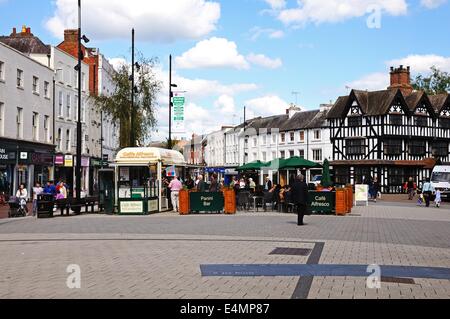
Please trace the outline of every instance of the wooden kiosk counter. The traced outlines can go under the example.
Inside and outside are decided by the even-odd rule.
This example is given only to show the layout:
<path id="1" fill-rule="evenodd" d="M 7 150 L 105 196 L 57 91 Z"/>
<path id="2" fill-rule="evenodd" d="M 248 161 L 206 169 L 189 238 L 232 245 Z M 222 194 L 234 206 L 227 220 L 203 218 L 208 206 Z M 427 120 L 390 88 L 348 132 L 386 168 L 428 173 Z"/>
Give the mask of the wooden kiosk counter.
<path id="1" fill-rule="evenodd" d="M 115 175 L 115 203 L 118 213 L 124 215 L 131 214 L 146 214 L 164 211 L 167 207 L 168 200 L 163 191 L 162 179 L 164 170 L 169 167 L 175 167 L 177 171 L 177 175 L 182 177 L 181 170 L 185 168 L 186 164 L 183 155 L 179 152 L 171 150 L 156 148 L 125 148 L 119 152 L 114 163 Z"/>

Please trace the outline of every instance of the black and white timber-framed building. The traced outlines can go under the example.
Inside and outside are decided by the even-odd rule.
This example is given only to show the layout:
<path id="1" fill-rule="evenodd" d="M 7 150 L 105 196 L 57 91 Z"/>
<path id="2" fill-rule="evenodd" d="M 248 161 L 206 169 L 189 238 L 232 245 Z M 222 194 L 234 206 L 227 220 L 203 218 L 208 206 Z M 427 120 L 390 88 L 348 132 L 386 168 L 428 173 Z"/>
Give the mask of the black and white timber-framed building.
<path id="1" fill-rule="evenodd" d="M 396 69 L 391 68 L 391 85 L 387 90 L 370 92 L 366 91 L 353 90 L 348 96 L 339 97 L 327 116 L 330 125 L 331 141 L 333 148 L 333 159 L 332 163 L 336 185 L 355 184 L 362 183 L 364 178 L 377 177 L 384 193 L 398 193 L 402 191 L 402 186 L 410 176 L 419 184 L 431 175 L 431 171 L 436 164 L 450 162 L 450 98 L 448 94 L 429 96 L 421 91 L 414 91 L 410 83 L 410 68 L 401 67 Z"/>

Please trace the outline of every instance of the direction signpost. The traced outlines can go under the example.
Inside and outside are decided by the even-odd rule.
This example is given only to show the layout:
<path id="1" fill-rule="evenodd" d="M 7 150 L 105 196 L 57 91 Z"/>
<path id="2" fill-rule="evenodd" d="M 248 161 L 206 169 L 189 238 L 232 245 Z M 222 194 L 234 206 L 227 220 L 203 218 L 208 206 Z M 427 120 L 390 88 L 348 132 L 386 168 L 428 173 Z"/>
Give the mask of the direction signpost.
<path id="1" fill-rule="evenodd" d="M 172 115 L 173 117 L 172 119 L 173 123 L 173 133 L 181 134 L 185 133 L 185 106 L 186 100 L 183 93 L 181 93 L 175 92 L 173 98 L 172 97 L 173 109 Z"/>

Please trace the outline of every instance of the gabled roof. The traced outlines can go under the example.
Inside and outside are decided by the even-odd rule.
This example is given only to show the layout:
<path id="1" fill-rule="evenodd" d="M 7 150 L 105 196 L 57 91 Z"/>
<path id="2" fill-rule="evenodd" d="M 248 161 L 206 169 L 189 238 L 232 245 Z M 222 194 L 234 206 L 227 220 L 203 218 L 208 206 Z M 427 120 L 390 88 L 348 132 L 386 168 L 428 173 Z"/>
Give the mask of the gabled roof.
<path id="1" fill-rule="evenodd" d="M 342 96 L 338 98 L 334 105 L 328 113 L 326 117 L 330 119 L 339 118 L 343 117 L 344 110 L 346 109 L 349 100 L 349 96 Z"/>
<path id="2" fill-rule="evenodd" d="M 309 111 L 299 112 L 283 123 L 280 127 L 280 131 L 289 131 L 307 129 L 318 128 L 322 127 L 326 120 L 326 116 L 329 111 L 322 112 L 319 110 Z"/>
<path id="3" fill-rule="evenodd" d="M 437 114 L 440 114 L 442 109 L 448 104 L 450 103 L 450 95 L 447 93 L 445 94 L 432 95 L 428 96 L 428 97 L 434 109 Z"/>
<path id="4" fill-rule="evenodd" d="M 23 53 L 28 55 L 33 54 L 51 54 L 51 45 L 45 45 L 38 37 L 32 36 L 24 36 L 16 35 L 14 36 L 0 36 L 0 41 L 9 46 Z"/>
<path id="5" fill-rule="evenodd" d="M 401 97 L 400 90 L 387 90 L 367 92 L 367 91 L 353 90 L 349 96 L 343 96 L 338 98 L 338 99 L 332 108 L 328 113 L 327 117 L 331 119 L 336 118 L 341 118 L 346 116 L 350 101 L 356 100 L 361 108 L 364 115 L 382 115 L 386 114 L 397 96 Z"/>

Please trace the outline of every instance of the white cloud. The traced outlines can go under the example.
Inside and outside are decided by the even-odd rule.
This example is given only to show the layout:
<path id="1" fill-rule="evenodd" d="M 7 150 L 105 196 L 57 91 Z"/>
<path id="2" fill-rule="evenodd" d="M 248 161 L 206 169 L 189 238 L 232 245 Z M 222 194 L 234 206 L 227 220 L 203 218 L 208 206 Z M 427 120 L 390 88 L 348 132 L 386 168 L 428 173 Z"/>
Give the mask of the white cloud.
<path id="1" fill-rule="evenodd" d="M 282 9 L 286 7 L 286 1 L 284 0 L 265 0 L 266 3 L 270 5 L 272 9 Z"/>
<path id="2" fill-rule="evenodd" d="M 406 0 L 297 0 L 297 7 L 278 10 L 277 16 L 280 21 L 287 25 L 298 25 L 302 26 L 309 23 L 313 23 L 318 24 L 327 22 L 332 23 L 343 21 L 353 18 L 361 17 L 369 13 L 367 9 L 376 7 L 380 9 L 383 13 L 395 16 L 403 15 L 407 13 L 408 7 Z"/>
<path id="3" fill-rule="evenodd" d="M 172 42 L 179 39 L 197 39 L 206 35 L 215 30 L 221 13 L 220 3 L 206 0 L 172 0 L 168 1 L 158 0 L 130 0 L 126 1 L 120 0 L 90 0 L 83 2 L 83 30 L 91 37 L 99 40 L 121 38 L 129 39 L 132 27 L 136 28 L 136 37 L 143 40 L 163 42 Z M 77 3 L 73 0 L 55 0 L 56 7 L 53 17 L 46 21 L 46 26 L 57 38 L 62 38 L 64 29 L 77 27 Z"/>
<path id="4" fill-rule="evenodd" d="M 261 66 L 267 68 L 272 69 L 276 69 L 282 66 L 283 65 L 282 60 L 278 58 L 274 59 L 269 58 L 262 54 L 254 54 L 252 53 L 247 56 L 247 60 L 253 64 Z"/>
<path id="5" fill-rule="evenodd" d="M 448 1 L 446 0 L 421 0 L 421 5 L 429 9 L 433 9 L 437 8 L 442 5 L 446 3 Z"/>
<path id="6" fill-rule="evenodd" d="M 257 26 L 252 28 L 249 32 L 251 34 L 250 37 L 252 41 L 256 41 L 257 39 L 263 35 L 267 35 L 269 39 L 279 39 L 284 37 L 285 35 L 284 31 L 275 29 L 257 27 Z"/>
<path id="7" fill-rule="evenodd" d="M 175 62 L 177 67 L 183 69 L 206 68 L 224 68 L 229 67 L 242 70 L 243 69 L 248 69 L 249 65 L 243 56 L 238 53 L 237 46 L 235 42 L 222 38 L 212 37 L 212 38 L 198 42 L 196 46 L 184 53 L 179 57 L 176 58 Z"/>
<path id="8" fill-rule="evenodd" d="M 369 74 L 359 79 L 346 84 L 347 87 L 353 89 L 366 90 L 373 91 L 386 89 L 390 84 L 390 77 L 388 67 L 410 66 L 412 76 L 419 74 L 429 74 L 432 66 L 435 66 L 442 71 L 450 72 L 450 57 L 446 57 L 432 54 L 428 55 L 410 55 L 403 58 L 391 60 L 384 63 L 387 67 L 385 71 Z"/>
<path id="9" fill-rule="evenodd" d="M 446 57 L 433 54 L 427 55 L 410 55 L 404 58 L 392 60 L 387 62 L 386 65 L 395 67 L 401 65 L 410 66 L 413 73 L 428 73 L 431 67 L 435 66 L 442 71 L 450 72 L 450 56 Z"/>
<path id="10" fill-rule="evenodd" d="M 130 63 L 124 58 L 109 58 L 108 60 L 111 65 L 112 65 L 115 70 L 119 70 L 123 65 L 128 65 L 132 64 Z"/>
<path id="11" fill-rule="evenodd" d="M 249 118 L 253 117 L 264 116 L 269 116 L 274 115 L 285 114 L 287 108 L 289 108 L 289 104 L 278 96 L 274 95 L 267 95 L 265 96 L 249 100 L 245 102 L 246 108 L 247 106 L 247 111 Z"/>
<path id="12" fill-rule="evenodd" d="M 387 71 L 383 73 L 373 73 L 365 76 L 360 79 L 354 81 L 346 84 L 346 87 L 352 89 L 373 91 L 384 90 L 390 85 L 389 74 Z"/>
<path id="13" fill-rule="evenodd" d="M 236 110 L 234 98 L 232 96 L 226 95 L 222 95 L 214 102 L 214 106 L 218 112 L 225 116 L 229 116 L 234 114 Z"/>

